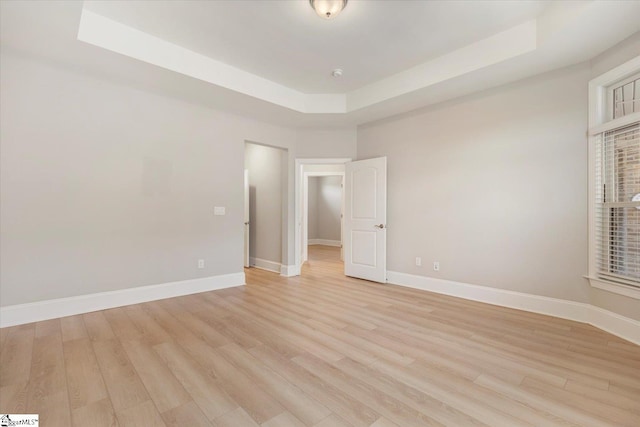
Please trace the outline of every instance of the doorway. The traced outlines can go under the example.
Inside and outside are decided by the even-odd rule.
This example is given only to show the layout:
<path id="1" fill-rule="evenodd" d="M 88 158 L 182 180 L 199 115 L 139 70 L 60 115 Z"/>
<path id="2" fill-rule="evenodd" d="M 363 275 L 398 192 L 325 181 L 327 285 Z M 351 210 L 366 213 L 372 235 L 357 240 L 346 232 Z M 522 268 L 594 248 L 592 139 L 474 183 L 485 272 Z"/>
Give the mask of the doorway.
<path id="1" fill-rule="evenodd" d="M 277 273 L 281 273 L 284 256 L 284 250 L 286 246 L 283 241 L 286 229 L 285 214 L 287 203 L 287 180 L 288 150 L 252 142 L 245 142 L 245 160 L 244 164 L 245 176 L 245 265 Z"/>
<path id="2" fill-rule="evenodd" d="M 314 165 L 304 168 L 303 197 L 302 263 L 308 261 L 309 246 L 326 246 L 338 248 L 339 258 L 344 259 L 342 250 L 343 244 L 344 180 L 344 165 Z"/>
<path id="3" fill-rule="evenodd" d="M 353 161 L 349 159 L 296 159 L 295 168 L 295 247 L 296 275 L 301 274 L 306 244 L 304 236 L 305 207 L 307 203 L 305 199 L 305 169 L 316 165 L 342 165 L 344 169 L 344 205 L 342 227 L 344 231 L 342 238 L 343 243 L 344 275 L 382 283 L 386 283 L 386 249 L 387 231 L 386 216 L 387 186 L 387 157 L 380 157 L 363 160 Z"/>
<path id="4" fill-rule="evenodd" d="M 309 253 L 308 214 L 307 210 L 308 202 L 308 178 L 315 176 L 319 177 L 326 176 L 338 176 L 343 184 L 344 176 L 344 168 L 346 163 L 352 160 L 349 158 L 334 158 L 332 159 L 295 159 L 295 216 L 296 220 L 295 229 L 295 251 L 296 273 L 301 274 L 302 265 L 308 258 Z M 328 243 L 327 240 L 333 240 L 332 244 L 336 244 L 336 240 L 342 241 L 342 235 L 340 239 L 324 239 L 324 243 Z M 332 247 L 334 252 L 341 251 L 341 247 Z M 341 214 L 343 211 L 344 202 L 341 202 Z M 315 240 L 311 243 L 321 243 L 322 241 Z M 344 186 L 339 193 L 343 194 Z M 341 223 L 340 230 L 343 228 Z"/>

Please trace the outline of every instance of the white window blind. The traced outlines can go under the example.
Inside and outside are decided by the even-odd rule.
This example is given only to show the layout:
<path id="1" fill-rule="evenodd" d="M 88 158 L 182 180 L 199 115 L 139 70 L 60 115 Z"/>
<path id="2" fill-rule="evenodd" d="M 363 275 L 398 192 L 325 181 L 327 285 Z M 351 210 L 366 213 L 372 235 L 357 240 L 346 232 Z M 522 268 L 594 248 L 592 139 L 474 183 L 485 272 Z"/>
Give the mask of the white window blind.
<path id="1" fill-rule="evenodd" d="M 596 140 L 596 220 L 597 264 L 598 276 L 603 279 L 640 287 L 640 121 L 630 125 L 602 133 Z"/>

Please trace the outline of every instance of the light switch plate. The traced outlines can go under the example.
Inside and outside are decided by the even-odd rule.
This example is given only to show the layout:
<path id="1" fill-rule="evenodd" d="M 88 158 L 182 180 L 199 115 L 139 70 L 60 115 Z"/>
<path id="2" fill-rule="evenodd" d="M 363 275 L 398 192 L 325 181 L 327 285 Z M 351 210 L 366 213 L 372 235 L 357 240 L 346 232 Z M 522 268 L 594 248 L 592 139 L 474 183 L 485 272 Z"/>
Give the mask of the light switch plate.
<path id="1" fill-rule="evenodd" d="M 214 215 L 219 215 L 221 216 L 226 214 L 226 208 L 224 207 L 214 207 Z"/>

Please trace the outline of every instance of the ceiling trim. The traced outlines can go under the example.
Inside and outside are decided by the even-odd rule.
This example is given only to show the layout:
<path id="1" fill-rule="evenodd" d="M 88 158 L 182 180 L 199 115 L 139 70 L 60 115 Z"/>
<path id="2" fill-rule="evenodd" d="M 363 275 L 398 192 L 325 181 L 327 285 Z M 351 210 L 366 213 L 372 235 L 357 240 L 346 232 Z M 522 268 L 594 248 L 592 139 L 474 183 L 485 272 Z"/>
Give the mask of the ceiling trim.
<path id="1" fill-rule="evenodd" d="M 435 85 L 462 75 L 523 55 L 536 49 L 537 27 L 536 19 L 529 21 L 411 68 L 348 93 L 332 94 L 306 94 L 198 53 L 103 16 L 83 7 L 76 39 L 90 44 L 243 94 L 301 113 L 314 114 L 344 114 L 368 107 L 399 96 Z"/>
<path id="2" fill-rule="evenodd" d="M 347 95 L 347 110 L 352 111 L 384 101 L 391 98 L 419 90 L 445 81 L 513 58 L 535 50 L 537 46 L 537 29 L 536 20 L 531 20 L 507 30 L 461 48 L 414 67 L 356 90 Z"/>
<path id="3" fill-rule="evenodd" d="M 77 38 L 81 41 L 136 59 L 213 84 L 300 112 L 309 113 L 346 113 L 346 98 L 344 94 L 328 94 L 308 95 L 232 66 L 226 64 L 105 17 L 83 8 Z"/>

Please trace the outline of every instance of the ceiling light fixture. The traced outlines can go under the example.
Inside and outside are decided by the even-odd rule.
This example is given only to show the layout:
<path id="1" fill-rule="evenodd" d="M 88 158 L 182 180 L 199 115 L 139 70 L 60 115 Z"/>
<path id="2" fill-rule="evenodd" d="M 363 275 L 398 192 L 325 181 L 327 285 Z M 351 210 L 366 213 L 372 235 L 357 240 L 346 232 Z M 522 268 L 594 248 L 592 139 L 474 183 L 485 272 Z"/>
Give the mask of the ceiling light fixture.
<path id="1" fill-rule="evenodd" d="M 334 78 L 338 78 L 342 76 L 343 72 L 343 70 L 339 68 L 337 68 L 333 70 L 332 73 L 331 73 Z"/>
<path id="2" fill-rule="evenodd" d="M 319 16 L 325 19 L 330 19 L 336 16 L 344 9 L 346 5 L 348 0 L 309 0 L 311 6 Z"/>

